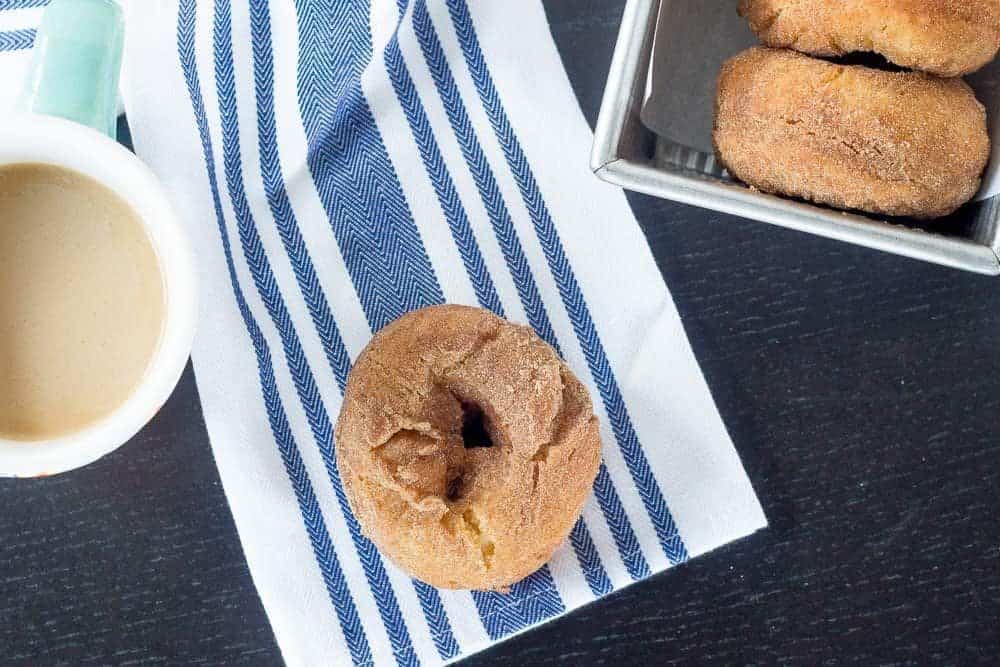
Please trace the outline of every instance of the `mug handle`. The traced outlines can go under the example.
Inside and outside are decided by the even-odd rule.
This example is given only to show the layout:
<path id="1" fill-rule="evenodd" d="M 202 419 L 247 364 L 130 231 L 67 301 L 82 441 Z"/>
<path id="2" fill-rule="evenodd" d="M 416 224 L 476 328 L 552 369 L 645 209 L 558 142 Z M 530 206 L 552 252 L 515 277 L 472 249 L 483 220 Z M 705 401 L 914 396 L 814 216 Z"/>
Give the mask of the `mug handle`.
<path id="1" fill-rule="evenodd" d="M 114 0 L 52 0 L 45 11 L 34 42 L 32 62 L 22 96 L 22 108 L 31 112 L 61 117 L 93 128 L 114 139 L 116 135 L 118 92 L 124 37 L 124 24 L 120 7 Z"/>

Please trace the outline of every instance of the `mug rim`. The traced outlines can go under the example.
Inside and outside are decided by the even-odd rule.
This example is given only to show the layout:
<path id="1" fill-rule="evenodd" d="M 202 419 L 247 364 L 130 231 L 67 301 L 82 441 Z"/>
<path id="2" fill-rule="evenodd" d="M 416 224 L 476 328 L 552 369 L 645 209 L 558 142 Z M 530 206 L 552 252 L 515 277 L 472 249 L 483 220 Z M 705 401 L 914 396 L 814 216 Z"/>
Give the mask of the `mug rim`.
<path id="1" fill-rule="evenodd" d="M 97 421 L 70 433 L 52 438 L 25 441 L 0 438 L 0 477 L 35 477 L 56 474 L 84 466 L 121 447 L 152 419 L 173 392 L 189 359 L 196 325 L 198 305 L 197 275 L 190 242 L 160 182 L 149 168 L 130 151 L 102 133 L 77 123 L 53 117 L 25 113 L 8 117 L 0 128 L 0 166 L 28 163 L 41 163 L 72 170 L 96 180 L 127 202 L 139 217 L 157 258 L 164 291 L 164 319 L 160 338 L 139 383 L 120 406 Z"/>

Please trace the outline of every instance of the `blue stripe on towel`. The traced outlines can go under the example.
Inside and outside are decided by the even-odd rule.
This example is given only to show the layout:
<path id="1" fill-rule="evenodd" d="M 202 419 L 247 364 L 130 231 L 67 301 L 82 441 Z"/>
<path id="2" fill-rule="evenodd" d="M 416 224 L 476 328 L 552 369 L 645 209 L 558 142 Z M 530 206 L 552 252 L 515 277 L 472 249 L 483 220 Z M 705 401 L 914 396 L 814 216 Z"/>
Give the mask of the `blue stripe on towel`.
<path id="1" fill-rule="evenodd" d="M 332 371 L 342 391 L 346 384 L 350 361 L 322 288 L 319 284 L 311 258 L 303 240 L 289 200 L 279 156 L 274 106 L 273 75 L 274 67 L 269 8 L 266 0 L 251 0 L 251 27 L 253 36 L 255 89 L 257 94 L 258 140 L 261 156 L 262 175 L 267 198 L 285 248 L 311 316 L 324 348 Z M 415 581 L 417 594 L 432 637 L 442 659 L 454 657 L 460 651 L 436 589 Z M 323 454 L 331 475 L 335 475 L 335 459 Z M 369 542 L 365 548 L 372 548 Z"/>
<path id="2" fill-rule="evenodd" d="M 561 349 L 544 306 L 510 214 L 471 122 L 427 10 L 426 0 L 415 0 L 413 20 L 414 30 L 454 134 L 481 198 L 530 323 L 539 335 L 557 350 Z M 602 463 L 599 473 L 602 479 L 595 485 L 598 500 L 626 566 L 634 580 L 648 576 L 650 570 L 605 467 Z M 601 560 L 588 555 L 597 551 L 586 547 L 590 539 L 585 524 L 580 523 L 575 531 L 578 558 L 595 595 L 601 595 L 612 588 Z"/>
<path id="3" fill-rule="evenodd" d="M 456 656 L 459 652 L 460 648 L 455 638 L 446 612 L 437 589 L 414 578 L 413 582 L 420 605 L 428 624 L 432 639 L 439 654 L 444 661 Z"/>
<path id="4" fill-rule="evenodd" d="M 431 182 L 476 295 L 479 305 L 504 318 L 505 313 L 473 232 L 466 212 L 445 164 L 439 147 L 399 48 L 398 28 L 385 48 L 385 65 L 397 97 L 405 115 L 429 178 Z M 408 0 L 399 0 L 403 13 Z"/>
<path id="5" fill-rule="evenodd" d="M 0 0 L 0 11 L 33 8 L 43 7 L 49 4 L 50 0 Z"/>
<path id="6" fill-rule="evenodd" d="M 424 0 L 415 0 L 413 22 L 414 31 L 470 173 L 474 181 L 526 313 L 530 325 L 541 337 L 559 352 L 560 348 L 551 324 L 502 195 L 460 99 L 449 67 L 432 26 Z"/>
<path id="7" fill-rule="evenodd" d="M 263 400 L 273 435 L 295 495 L 314 554 L 353 661 L 357 664 L 371 663 L 372 656 L 368 640 L 333 547 L 312 487 L 290 428 L 276 384 L 269 347 L 246 301 L 236 274 L 229 238 L 225 223 L 216 172 L 214 154 L 197 69 L 194 44 L 195 30 L 195 0 L 179 0 L 177 25 L 177 49 L 201 143 L 222 245 L 235 299 L 256 355 Z"/>
<path id="8" fill-rule="evenodd" d="M 613 586 L 598 552 L 592 536 L 582 516 L 574 525 L 569 536 L 570 541 L 589 587 L 595 598 L 599 598 L 613 590 Z"/>
<path id="9" fill-rule="evenodd" d="M 350 534 L 361 561 L 370 588 L 389 638 L 397 664 L 401 666 L 418 664 L 407 627 L 380 555 L 372 543 L 365 538 L 350 508 L 337 472 L 332 444 L 333 428 L 291 318 L 278 287 L 259 237 L 246 195 L 243 176 L 232 52 L 232 39 L 228 0 L 216 3 L 216 18 L 214 34 L 215 66 L 222 128 L 224 165 L 226 178 L 246 261 L 261 298 L 280 336 L 291 375 L 318 448 L 321 454 Z"/>
<path id="10" fill-rule="evenodd" d="M 268 2 L 261 0 L 251 0 L 250 7 L 253 54 L 253 71 L 256 99 L 258 140 L 261 174 L 266 197 L 279 234 L 324 351 L 327 362 L 341 392 L 345 389 L 351 365 L 350 358 L 322 287 L 319 282 L 311 256 L 303 238 L 289 199 L 280 158 L 274 104 L 274 66 L 270 16 Z"/>
<path id="11" fill-rule="evenodd" d="M 33 45 L 36 35 L 36 29 L 21 29 L 9 31 L 0 31 L 0 52 L 6 52 L 30 49 Z"/>
<path id="12" fill-rule="evenodd" d="M 560 600 L 549 595 L 546 590 L 538 585 L 537 574 L 513 585 L 508 593 L 486 592 L 471 592 L 483 619 L 484 625 L 491 639 L 495 641 L 563 613 L 565 609 Z"/>
<path id="13" fill-rule="evenodd" d="M 539 241 L 603 401 L 619 446 L 640 496 L 655 528 L 660 545 L 668 559 L 674 564 L 688 559 L 687 551 L 639 442 L 615 377 L 585 300 L 531 168 L 509 121 L 486 64 L 465 0 L 445 0 L 468 68 L 483 106 L 530 215 Z"/>
<path id="14" fill-rule="evenodd" d="M 299 100 L 308 143 L 308 163 L 321 200 L 371 328 L 376 331 L 408 311 L 443 302 L 443 295 L 369 106 L 360 87 L 360 75 L 371 56 L 367 1 L 297 0 L 300 45 L 298 74 Z"/>

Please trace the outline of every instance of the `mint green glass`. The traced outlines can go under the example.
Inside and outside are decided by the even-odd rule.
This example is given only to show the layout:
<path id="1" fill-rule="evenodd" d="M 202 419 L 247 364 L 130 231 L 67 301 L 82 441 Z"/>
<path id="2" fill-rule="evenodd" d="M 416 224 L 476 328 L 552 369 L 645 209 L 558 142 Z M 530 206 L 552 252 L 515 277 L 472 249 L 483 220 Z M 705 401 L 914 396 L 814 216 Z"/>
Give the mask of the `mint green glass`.
<path id="1" fill-rule="evenodd" d="M 124 27 L 121 9 L 114 0 L 52 0 L 45 11 L 35 39 L 32 64 L 22 99 L 22 106 L 28 111 L 65 118 L 93 128 L 114 139 L 116 135 L 118 88 L 123 49 Z"/>

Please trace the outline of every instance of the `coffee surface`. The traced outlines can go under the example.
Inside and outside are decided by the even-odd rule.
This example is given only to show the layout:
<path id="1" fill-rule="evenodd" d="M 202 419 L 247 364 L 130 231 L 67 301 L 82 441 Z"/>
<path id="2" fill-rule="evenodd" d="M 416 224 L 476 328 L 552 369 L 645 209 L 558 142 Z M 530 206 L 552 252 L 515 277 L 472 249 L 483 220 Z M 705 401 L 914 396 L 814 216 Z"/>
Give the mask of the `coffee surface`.
<path id="1" fill-rule="evenodd" d="M 165 315 L 163 283 L 158 260 L 140 218 L 123 199 L 97 181 L 73 171 L 49 165 L 21 164 L 0 167 L 0 438 L 27 441 L 47 439 L 75 432 L 105 417 L 121 405 L 139 384 L 158 344 Z"/>

